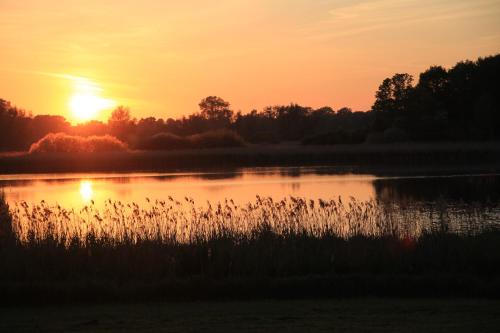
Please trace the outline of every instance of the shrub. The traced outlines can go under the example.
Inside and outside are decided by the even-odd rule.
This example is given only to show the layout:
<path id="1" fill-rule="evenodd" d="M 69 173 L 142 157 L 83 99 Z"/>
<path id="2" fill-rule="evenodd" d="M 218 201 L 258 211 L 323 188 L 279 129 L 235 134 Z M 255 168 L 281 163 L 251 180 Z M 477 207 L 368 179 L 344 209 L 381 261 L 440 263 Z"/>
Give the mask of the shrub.
<path id="1" fill-rule="evenodd" d="M 389 143 L 402 142 L 408 141 L 409 138 L 407 132 L 399 128 L 390 128 L 385 130 L 383 134 L 384 140 L 385 143 Z"/>
<path id="2" fill-rule="evenodd" d="M 178 136 L 177 135 L 165 132 L 154 135 L 144 140 L 137 145 L 137 149 L 152 150 L 166 150 L 175 149 L 198 148 L 209 148 L 232 147 L 240 147 L 245 145 L 244 140 L 235 132 L 228 130 L 216 130 L 184 137 Z"/>
<path id="3" fill-rule="evenodd" d="M 67 153 L 94 152 L 127 151 L 127 146 L 115 137 L 107 135 L 101 136 L 93 136 L 85 137 L 69 135 L 64 133 L 50 133 L 38 141 L 32 144 L 29 150 L 30 153 L 68 152 Z"/>
<path id="4" fill-rule="evenodd" d="M 375 144 L 384 143 L 384 134 L 380 132 L 372 132 L 368 134 L 366 138 L 366 143 Z"/>
<path id="5" fill-rule="evenodd" d="M 402 129 L 393 127 L 387 129 L 383 132 L 373 132 L 368 134 L 366 138 L 366 142 L 374 144 L 386 143 L 390 143 L 405 142 L 409 140 L 409 137 L 406 131 Z"/>
<path id="6" fill-rule="evenodd" d="M 351 131 L 337 130 L 329 132 L 308 137 L 303 140 L 301 144 L 310 145 L 321 145 L 344 144 L 357 144 L 365 142 L 366 133 L 363 131 Z"/>
<path id="7" fill-rule="evenodd" d="M 243 135 L 246 141 L 253 143 L 275 144 L 277 144 L 281 142 L 279 135 L 276 131 L 268 130 L 254 130 L 256 131 L 252 131 L 249 133 L 244 133 Z"/>
<path id="8" fill-rule="evenodd" d="M 159 133 L 152 136 L 140 142 L 137 146 L 138 149 L 149 150 L 161 150 L 180 149 L 189 148 L 189 143 L 187 139 L 170 133 L 165 132 L 163 133 Z"/>
<path id="9" fill-rule="evenodd" d="M 190 136 L 188 138 L 192 147 L 195 148 L 206 148 L 229 147 L 240 147 L 245 145 L 244 140 L 236 133 L 232 131 L 228 130 L 216 130 Z"/>

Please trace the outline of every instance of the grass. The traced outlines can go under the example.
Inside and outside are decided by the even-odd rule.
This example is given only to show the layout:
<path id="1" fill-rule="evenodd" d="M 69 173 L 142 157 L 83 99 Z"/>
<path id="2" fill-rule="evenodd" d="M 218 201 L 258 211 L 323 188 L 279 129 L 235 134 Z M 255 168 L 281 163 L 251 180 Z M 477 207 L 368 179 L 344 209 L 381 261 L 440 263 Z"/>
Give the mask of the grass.
<path id="1" fill-rule="evenodd" d="M 106 200 L 102 211 L 95 207 L 93 202 L 79 211 L 68 210 L 60 206 L 51 206 L 43 202 L 33 205 L 22 202 L 9 209 L 13 220 L 10 227 L 18 240 L 23 244 L 51 241 L 67 246 L 74 244 L 85 247 L 92 246 L 88 242 L 96 242 L 131 245 L 143 242 L 151 242 L 168 245 L 190 245 L 210 242 L 214 240 L 227 239 L 234 243 L 248 242 L 263 235 L 280 239 L 304 237 L 314 239 L 330 238 L 349 239 L 359 237 L 378 238 L 389 237 L 415 240 L 424 235 L 442 233 L 473 235 L 497 226 L 500 209 L 495 202 L 485 207 L 478 204 L 464 204 L 448 208 L 443 202 L 433 203 L 402 201 L 397 203 L 376 200 L 358 201 L 354 199 L 310 200 L 298 197 L 285 198 L 279 201 L 258 196 L 254 202 L 239 205 L 227 199 L 223 202 L 195 203 L 193 199 L 186 197 L 178 201 L 169 195 L 166 200 L 148 200 L 142 207 L 135 203 Z"/>
<path id="2" fill-rule="evenodd" d="M 206 169 L 248 166 L 288 166 L 333 165 L 350 168 L 357 166 L 367 169 L 396 167 L 400 173 L 407 169 L 425 166 L 454 168 L 453 170 L 469 171 L 478 168 L 483 171 L 498 171 L 500 163 L 500 144 L 494 142 L 482 143 L 441 143 L 371 144 L 324 146 L 303 146 L 295 144 L 260 145 L 249 145 L 245 147 L 159 151 L 141 151 L 98 153 L 46 153 L 42 154 L 8 153 L 0 154 L 0 173 L 67 172 L 111 172 L 134 171 L 161 171 L 202 168 Z"/>
<path id="3" fill-rule="evenodd" d="M 193 332 L 204 331 L 219 332 L 301 332 L 308 331 L 333 332 L 492 332 L 497 330 L 500 324 L 500 302 L 495 300 L 447 299 L 379 299 L 369 298 L 363 299 L 277 301 L 268 300 L 237 302 L 192 302 L 170 303 L 112 304 L 77 305 L 38 307 L 9 307 L 0 310 L 0 331 L 15 332 L 49 331 L 54 332 L 156 332 L 160 331 L 177 332 Z"/>
<path id="4" fill-rule="evenodd" d="M 378 295 L 383 296 L 464 296 L 499 297 L 500 283 L 500 232 L 497 228 L 499 208 L 497 202 L 487 206 L 467 204 L 451 207 L 413 203 L 395 204 L 372 201 L 366 202 L 331 200 L 312 201 L 299 198 L 292 198 L 276 202 L 265 197 L 243 206 L 234 205 L 230 200 L 219 204 L 197 205 L 189 197 L 179 201 L 169 197 L 166 201 L 155 201 L 144 207 L 109 201 L 102 212 L 91 206 L 75 212 L 42 204 L 31 206 L 25 203 L 9 208 L 10 214 L 2 214 L 0 245 L 0 293 L 2 302 L 53 302 L 112 300 L 126 300 L 287 298 Z"/>

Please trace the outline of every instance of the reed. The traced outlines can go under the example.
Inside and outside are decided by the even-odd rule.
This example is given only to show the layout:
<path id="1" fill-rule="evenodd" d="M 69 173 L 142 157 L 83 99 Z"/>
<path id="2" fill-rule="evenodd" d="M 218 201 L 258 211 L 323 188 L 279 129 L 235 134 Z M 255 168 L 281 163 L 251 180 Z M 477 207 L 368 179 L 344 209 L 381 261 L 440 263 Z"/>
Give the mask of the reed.
<path id="1" fill-rule="evenodd" d="M 440 202 L 428 203 L 403 202 L 398 204 L 376 201 L 359 202 L 353 199 L 314 200 L 292 197 L 277 201 L 270 198 L 257 197 L 255 201 L 240 206 L 230 200 L 218 203 L 196 203 L 190 198 L 178 200 L 167 196 L 166 200 L 149 200 L 143 205 L 108 200 L 101 210 L 92 204 L 77 211 L 43 203 L 32 205 L 22 202 L 12 206 L 0 218 L 0 230 L 8 230 L 0 235 L 0 294 L 5 301 L 52 299 L 176 299 L 260 297 L 294 297 L 372 295 L 467 295 L 497 297 L 500 284 L 500 233 L 498 229 L 500 210 L 498 204 L 478 205 L 466 204 L 449 207 Z"/>
<path id="2" fill-rule="evenodd" d="M 255 201 L 240 206 L 231 199 L 223 202 L 198 204 L 191 198 L 177 200 L 169 196 L 167 200 L 147 200 L 145 205 L 107 200 L 103 209 L 97 208 L 93 202 L 79 210 L 68 210 L 58 205 L 52 206 L 43 201 L 39 204 L 30 205 L 25 202 L 18 203 L 11 209 L 13 230 L 20 242 L 53 240 L 66 245 L 78 242 L 85 247 L 87 239 L 108 241 L 130 244 L 147 241 L 171 244 L 192 244 L 220 238 L 250 239 L 260 231 L 265 230 L 279 237 L 285 238 L 294 235 L 303 235 L 313 238 L 335 237 L 348 239 L 359 236 L 374 237 L 417 238 L 426 233 L 447 232 L 458 234 L 474 234 L 496 225 L 500 212 L 496 206 L 484 207 L 477 205 L 468 205 L 448 207 L 442 202 L 432 203 L 403 202 L 395 203 L 373 200 L 362 202 L 353 199 L 313 200 L 297 197 L 289 197 L 278 201 L 257 196 Z"/>

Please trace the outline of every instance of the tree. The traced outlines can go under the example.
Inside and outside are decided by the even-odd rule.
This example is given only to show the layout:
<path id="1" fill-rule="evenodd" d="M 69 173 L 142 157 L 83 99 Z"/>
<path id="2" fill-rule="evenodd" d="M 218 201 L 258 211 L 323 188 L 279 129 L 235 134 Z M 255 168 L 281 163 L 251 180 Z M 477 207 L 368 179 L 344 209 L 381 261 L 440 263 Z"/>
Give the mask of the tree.
<path id="1" fill-rule="evenodd" d="M 424 89 L 428 91 L 432 94 L 438 97 L 443 97 L 443 95 L 448 88 L 448 73 L 446 69 L 440 66 L 433 66 L 424 72 L 420 74 L 417 89 Z"/>
<path id="2" fill-rule="evenodd" d="M 29 145 L 31 143 L 27 137 L 29 133 L 29 126 L 31 118 L 27 116 L 23 110 L 19 109 L 6 100 L 0 99 L 0 151 L 26 149 Z"/>
<path id="3" fill-rule="evenodd" d="M 233 116 L 233 112 L 230 108 L 230 103 L 217 96 L 208 96 L 202 100 L 199 104 L 200 109 L 201 113 L 201 116 L 207 120 L 213 120 L 217 121 L 230 122 Z"/>
<path id="4" fill-rule="evenodd" d="M 335 112 L 332 108 L 328 106 L 324 106 L 313 111 L 312 114 L 312 115 L 317 116 L 331 116 L 335 114 Z"/>
<path id="5" fill-rule="evenodd" d="M 379 87 L 376 93 L 376 100 L 372 108 L 375 114 L 375 122 L 374 126 L 376 131 L 382 131 L 394 125 L 397 117 L 404 117 L 403 113 L 407 108 L 408 100 L 413 88 L 413 78 L 410 74 L 404 73 L 399 73 L 390 78 L 386 78 Z"/>
<path id="6" fill-rule="evenodd" d="M 108 123 L 116 122 L 127 123 L 131 120 L 130 111 L 131 110 L 127 107 L 123 106 L 119 106 L 114 110 L 113 110 L 111 115 L 109 119 L 108 118 Z"/>
<path id="7" fill-rule="evenodd" d="M 111 134 L 123 141 L 130 142 L 134 136 L 133 129 L 134 131 L 135 120 L 131 119 L 130 112 L 129 108 L 122 106 L 118 106 L 112 113 L 108 121 L 108 126 Z"/>
<path id="8" fill-rule="evenodd" d="M 340 108 L 337 112 L 337 115 L 340 116 L 348 116 L 352 114 L 352 109 L 348 107 L 344 107 Z"/>
<path id="9" fill-rule="evenodd" d="M 62 116 L 54 115 L 37 115 L 31 119 L 29 129 L 29 134 L 28 136 L 31 143 L 35 142 L 39 140 L 49 133 L 53 133 L 68 132 L 71 127 L 70 123 Z"/>
<path id="10" fill-rule="evenodd" d="M 404 104 L 412 88 L 413 77 L 409 74 L 405 73 L 399 73 L 390 78 L 386 78 L 379 87 L 376 93 L 376 100 L 372 108 L 373 111 L 400 111 L 404 109 Z"/>

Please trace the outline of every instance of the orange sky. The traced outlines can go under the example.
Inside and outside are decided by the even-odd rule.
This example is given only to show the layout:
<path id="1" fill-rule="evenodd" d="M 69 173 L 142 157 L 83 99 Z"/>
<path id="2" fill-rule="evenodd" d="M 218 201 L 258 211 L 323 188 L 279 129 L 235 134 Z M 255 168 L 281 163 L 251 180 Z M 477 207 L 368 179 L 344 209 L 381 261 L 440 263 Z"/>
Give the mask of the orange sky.
<path id="1" fill-rule="evenodd" d="M 294 102 L 315 107 L 329 105 L 335 108 L 350 106 L 363 111 L 371 106 L 374 93 L 382 79 L 396 72 L 418 73 L 434 63 L 449 66 L 462 59 L 472 59 L 500 52 L 500 0 L 220 0 L 216 1 L 194 0 L 173 1 L 149 0 L 136 1 L 128 0 L 0 0 L 0 97 L 37 114 L 61 114 L 76 122 L 69 108 L 71 101 L 80 92 L 79 83 L 83 79 L 104 105 L 124 104 L 131 107 L 133 116 L 176 117 L 196 111 L 199 100 L 208 95 L 219 95 L 232 103 L 234 109 L 245 112 L 268 105 Z M 109 112 L 100 112 L 95 118 L 106 119 Z"/>

